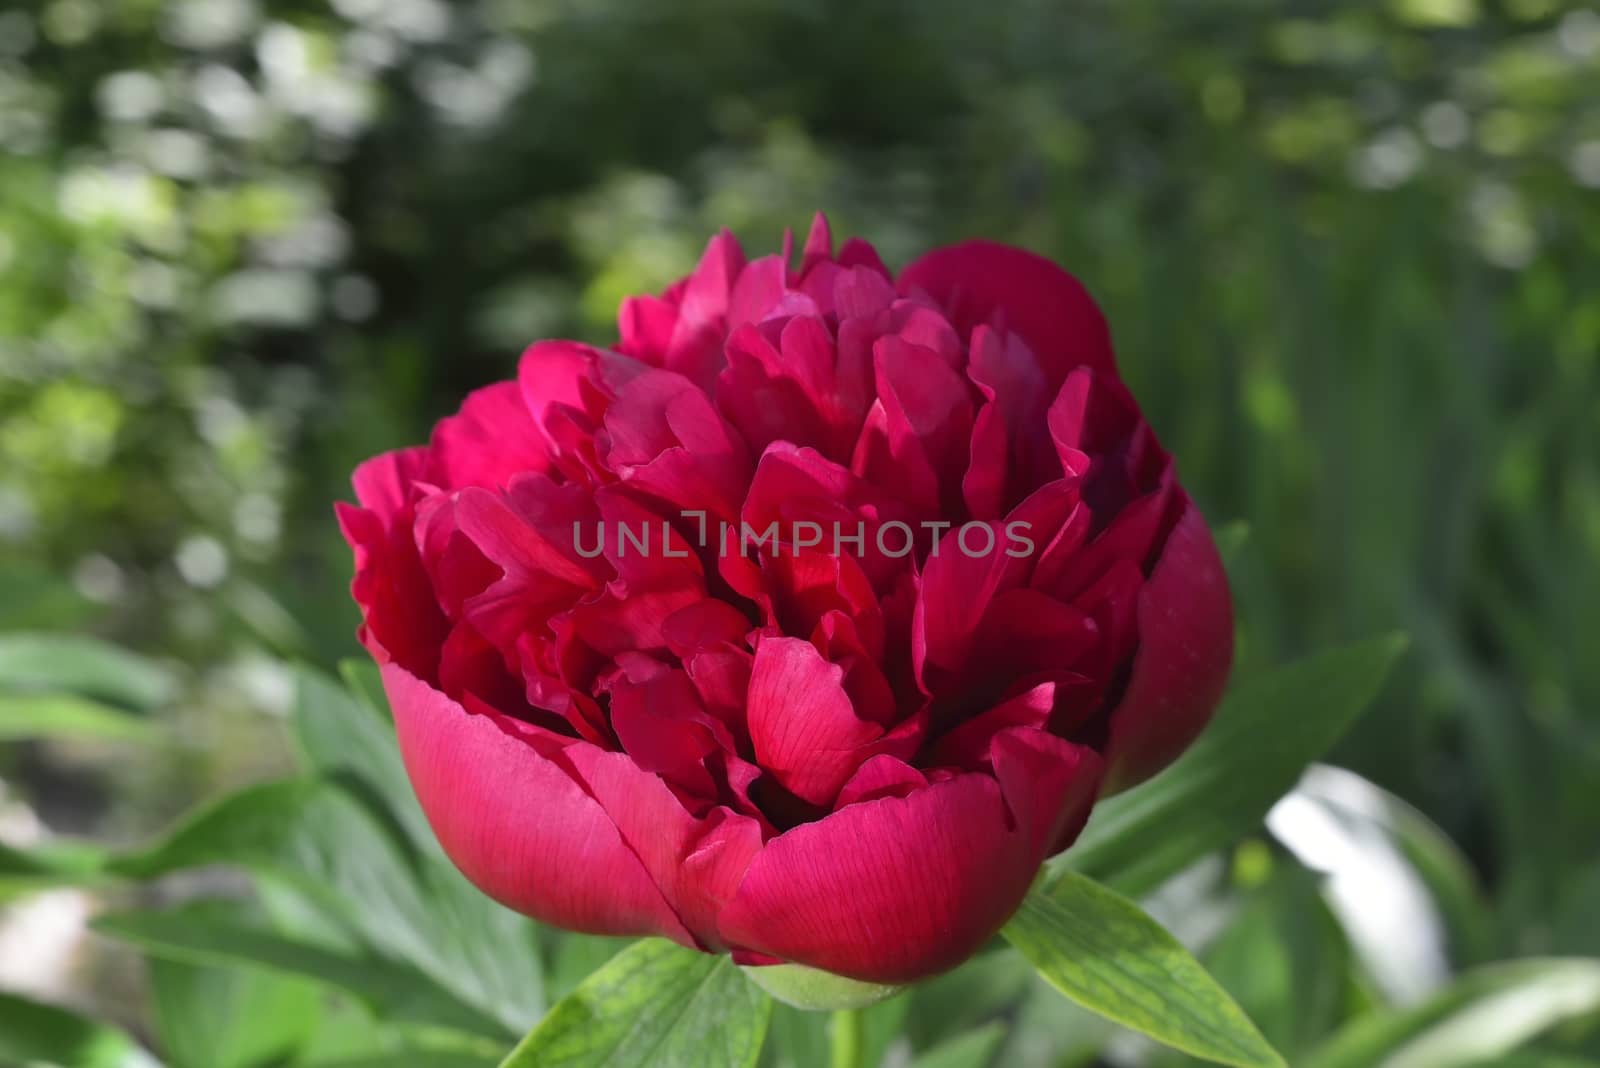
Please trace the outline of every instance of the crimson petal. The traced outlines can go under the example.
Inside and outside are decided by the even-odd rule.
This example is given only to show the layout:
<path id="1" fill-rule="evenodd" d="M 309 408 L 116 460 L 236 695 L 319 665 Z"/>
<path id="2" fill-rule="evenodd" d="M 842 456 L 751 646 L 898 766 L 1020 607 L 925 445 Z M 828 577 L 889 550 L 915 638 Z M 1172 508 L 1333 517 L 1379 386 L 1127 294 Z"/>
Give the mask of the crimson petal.
<path id="1" fill-rule="evenodd" d="M 1115 374 L 1115 365 L 1109 328 L 1102 314 L 1082 284 L 1051 261 L 1027 251 L 987 241 L 969 241 L 932 251 L 907 267 L 900 275 L 899 288 L 906 293 L 922 290 L 939 302 L 965 338 L 979 324 L 998 324 L 1022 334 L 1048 374 L 1052 389 L 1060 384 L 1073 367 L 1084 365 Z"/>
<path id="2" fill-rule="evenodd" d="M 688 946 L 693 940 L 605 811 L 559 764 L 562 747 L 593 748 L 492 712 L 472 713 L 392 662 L 382 667 L 382 680 L 394 715 L 403 760 L 424 812 L 447 855 L 476 886 L 503 904 L 552 924 L 589 933 L 617 935 L 663 935 Z"/>
<path id="3" fill-rule="evenodd" d="M 1039 732 L 1022 729 L 997 734 L 994 749 L 997 774 L 960 774 L 899 797 L 890 796 L 843 807 L 820 821 L 804 824 L 770 840 L 752 864 L 720 920 L 724 939 L 741 948 L 865 981 L 891 983 L 916 981 L 959 964 L 991 937 L 1020 904 L 1048 850 L 1085 816 L 1098 782 L 1100 762 L 1092 751 Z"/>

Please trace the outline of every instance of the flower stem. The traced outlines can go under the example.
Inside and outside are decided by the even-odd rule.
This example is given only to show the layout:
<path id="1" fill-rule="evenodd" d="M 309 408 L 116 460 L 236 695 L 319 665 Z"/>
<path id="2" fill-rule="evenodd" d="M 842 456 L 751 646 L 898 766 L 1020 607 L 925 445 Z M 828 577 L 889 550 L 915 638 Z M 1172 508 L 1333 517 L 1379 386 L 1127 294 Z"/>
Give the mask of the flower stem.
<path id="1" fill-rule="evenodd" d="M 831 1022 L 831 1068 L 864 1068 L 863 1027 L 862 1013 L 860 1009 L 843 1009 L 832 1012 Z"/>

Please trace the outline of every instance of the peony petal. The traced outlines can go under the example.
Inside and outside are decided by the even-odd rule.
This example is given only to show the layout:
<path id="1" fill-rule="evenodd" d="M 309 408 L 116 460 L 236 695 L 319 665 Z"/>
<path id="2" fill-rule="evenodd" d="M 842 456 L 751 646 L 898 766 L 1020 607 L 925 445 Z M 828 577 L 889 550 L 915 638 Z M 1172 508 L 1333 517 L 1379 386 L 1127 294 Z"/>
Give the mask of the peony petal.
<path id="1" fill-rule="evenodd" d="M 432 455 L 427 447 L 411 447 L 381 454 L 359 464 L 352 475 L 352 483 L 360 506 L 375 513 L 385 524 L 413 500 L 415 483 L 433 481 Z"/>
<path id="2" fill-rule="evenodd" d="M 952 519 L 963 516 L 960 486 L 970 452 L 973 413 L 968 384 L 932 351 L 893 336 L 881 338 L 874 347 L 875 382 L 878 399 L 852 459 L 852 469 L 876 485 L 892 489 L 921 515 Z"/>
<path id="3" fill-rule="evenodd" d="M 752 261 L 741 272 L 731 291 L 727 316 L 727 328 L 730 333 L 743 324 L 758 323 L 765 318 L 771 309 L 780 304 L 785 293 L 786 265 L 783 259 L 777 256 L 769 256 Z"/>
<path id="4" fill-rule="evenodd" d="M 1100 755 L 1087 746 L 1074 744 L 1047 732 L 1021 727 L 997 733 L 991 742 L 990 757 L 1013 821 L 1042 859 L 1065 849 L 1076 837 L 1088 819 L 1103 777 L 1104 763 Z"/>
<path id="5" fill-rule="evenodd" d="M 1106 793 L 1116 792 L 1139 783 L 1174 760 L 1204 728 L 1225 688 L 1232 658 L 1234 629 L 1231 600 L 1224 568 L 1202 514 L 1190 503 L 1168 536 L 1152 575 L 1139 594 L 1138 613 L 1140 644 L 1126 691 L 1111 718 Z"/>
<path id="6" fill-rule="evenodd" d="M 488 560 L 459 528 L 455 512 L 456 496 L 439 492 L 422 500 L 416 505 L 413 533 L 415 543 L 441 609 L 452 619 L 460 619 L 465 600 L 482 592 L 502 575 L 500 567 Z"/>
<path id="7" fill-rule="evenodd" d="M 469 486 L 504 487 L 519 473 L 548 471 L 551 465 L 547 441 L 524 401 L 519 383 L 507 380 L 469 393 L 458 414 L 439 421 L 430 441 L 441 486 L 451 489 Z"/>
<path id="8" fill-rule="evenodd" d="M 922 772 L 896 757 L 881 753 L 864 762 L 841 789 L 835 804 L 836 809 L 852 804 L 889 797 L 903 797 L 916 790 L 926 787 L 929 781 Z"/>
<path id="9" fill-rule="evenodd" d="M 446 854 L 480 889 L 508 907 L 570 930 L 612 935 L 662 935 L 689 946 L 694 941 L 602 808 L 561 766 L 564 748 L 593 749 L 491 712 L 473 715 L 393 662 L 382 668 L 383 683 L 393 710 L 402 756 L 417 796 Z"/>
<path id="10" fill-rule="evenodd" d="M 716 799 L 717 787 L 703 762 L 718 749 L 731 752 L 735 744 L 724 723 L 707 714 L 691 681 L 683 671 L 666 668 L 646 658 L 632 658 L 634 667 L 612 687 L 610 707 L 612 725 L 623 748 L 641 770 L 658 774 L 696 797 L 709 801 Z"/>
<path id="11" fill-rule="evenodd" d="M 682 375 L 653 370 L 631 379 L 619 392 L 604 416 L 607 444 L 604 456 L 608 466 L 638 489 L 684 511 L 704 511 L 727 521 L 736 517 L 751 475 L 750 457 L 744 442 L 717 412 L 708 396 Z"/>
<path id="12" fill-rule="evenodd" d="M 841 267 L 857 267 L 870 269 L 887 279 L 891 279 L 891 274 L 874 247 L 868 242 L 856 236 L 846 240 L 839 250 L 837 261 Z"/>
<path id="13" fill-rule="evenodd" d="M 1049 722 L 1057 697 L 1057 682 L 1046 680 L 960 724 L 938 738 L 931 757 L 931 764 L 956 766 L 971 770 L 984 770 L 988 768 L 990 745 L 995 735 L 1001 731 L 1020 726 L 1043 730 Z"/>
<path id="14" fill-rule="evenodd" d="M 971 461 L 963 483 L 963 497 L 975 518 L 994 518 L 1004 514 L 1035 487 L 1059 477 L 1063 473 L 1046 429 L 1047 390 L 1044 374 L 1032 352 L 1014 335 L 1001 335 L 985 325 L 973 330 L 968 376 L 988 400 L 978 412 L 971 440 Z"/>
<path id="15" fill-rule="evenodd" d="M 436 676 L 440 647 L 449 633 L 449 622 L 440 610 L 412 535 L 413 507 L 408 501 L 414 493 L 412 477 L 424 464 L 425 450 L 410 449 L 378 457 L 359 466 L 353 479 L 363 507 L 337 501 L 335 511 L 343 535 L 353 551 L 355 571 L 351 584 L 352 597 L 363 610 L 363 621 L 357 637 L 380 664 L 394 659 L 428 679 Z"/>
<path id="16" fill-rule="evenodd" d="M 894 288 L 883 275 L 869 268 L 857 268 L 842 269 L 834 280 L 834 303 L 836 314 L 841 318 L 874 316 L 887 309 L 894 303 L 896 296 Z"/>
<path id="17" fill-rule="evenodd" d="M 841 667 L 827 662 L 809 642 L 794 638 L 768 637 L 757 647 L 748 694 L 749 729 L 758 763 L 795 795 L 813 804 L 827 805 L 869 753 L 862 750 L 883 737 L 883 728 L 871 719 L 857 715 L 843 686 Z"/>
<path id="18" fill-rule="evenodd" d="M 830 545 L 836 531 L 842 548 L 855 557 L 878 590 L 883 591 L 905 572 L 911 549 L 907 543 L 921 534 L 904 505 L 888 492 L 855 475 L 846 468 L 814 451 L 779 442 L 770 445 L 761 456 L 750 484 L 739 520 L 749 528 L 748 553 L 753 558 L 759 553 L 755 541 L 775 523 L 786 542 L 799 522 L 816 522 Z M 761 592 L 758 572 L 740 555 L 736 531 L 719 563 L 723 574 L 738 592 L 753 599 Z M 861 535 L 859 549 L 853 540 Z"/>
<path id="19" fill-rule="evenodd" d="M 922 290 L 938 301 L 965 338 L 978 324 L 998 325 L 1021 334 L 1040 361 L 1053 390 L 1075 366 L 1087 366 L 1115 375 L 1115 365 L 1109 328 L 1094 300 L 1077 280 L 1050 261 L 1030 252 L 987 241 L 970 241 L 935 250 L 909 265 L 900 275 L 899 288 L 904 294 Z"/>
<path id="20" fill-rule="evenodd" d="M 665 362 L 679 315 L 677 305 L 658 297 L 645 295 L 628 297 L 622 301 L 618 312 L 619 351 L 659 367 Z"/>
<path id="21" fill-rule="evenodd" d="M 913 629 L 914 662 L 918 679 L 927 693 L 953 679 L 963 677 L 975 634 L 992 600 L 1003 590 L 1018 586 L 1025 578 L 1031 562 L 1025 557 L 1011 557 L 1003 549 L 971 556 L 960 550 L 959 531 L 950 530 L 939 543 L 937 551 L 926 562 L 917 601 Z M 1006 532 L 999 523 L 987 523 L 999 546 L 1005 545 Z"/>
<path id="22" fill-rule="evenodd" d="M 725 941 L 747 950 L 866 981 L 902 983 L 923 979 L 961 963 L 996 932 L 1023 899 L 1047 850 L 1084 817 L 1098 781 L 1099 762 L 1091 751 L 1033 731 L 1038 740 L 996 742 L 998 780 L 987 774 L 960 774 L 899 797 L 886 797 L 843 807 L 819 821 L 798 826 L 773 839 L 755 859 L 720 922 Z"/>
<path id="23" fill-rule="evenodd" d="M 689 813 L 660 777 L 640 770 L 626 754 L 604 752 L 592 746 L 573 747 L 570 754 L 573 770 L 612 820 L 627 845 L 703 948 L 715 951 L 724 948 L 716 919 L 733 895 L 762 845 L 761 826 L 755 819 L 719 806 L 698 820 Z"/>
<path id="24" fill-rule="evenodd" d="M 530 346 L 522 355 L 518 367 L 517 384 L 525 408 L 557 459 L 571 448 L 571 427 L 580 427 L 591 438 L 601 414 L 596 408 L 592 377 L 608 357 L 590 346 L 570 341 L 543 341 Z M 613 354 L 609 362 L 621 367 L 643 368 L 634 361 Z"/>
<path id="25" fill-rule="evenodd" d="M 814 215 L 803 249 L 801 273 L 808 271 L 817 264 L 832 258 L 832 238 L 831 229 L 825 215 L 819 212 Z"/>
<path id="26" fill-rule="evenodd" d="M 830 434 L 816 400 L 832 376 L 831 344 L 825 352 L 827 366 L 815 366 L 817 360 L 786 359 L 767 332 L 748 324 L 737 329 L 730 337 L 726 347 L 728 364 L 717 379 L 716 398 L 720 410 L 740 432 L 751 448 L 760 451 L 772 442 L 781 440 L 797 445 L 829 450 Z"/>
<path id="27" fill-rule="evenodd" d="M 730 297 L 746 262 L 737 239 L 726 229 L 709 241 L 705 253 L 676 296 L 679 314 L 665 360 L 660 364 L 663 368 L 683 375 L 707 390 L 723 366 L 722 339 L 726 329 Z"/>
<path id="28" fill-rule="evenodd" d="M 573 531 L 553 529 L 547 524 L 534 522 L 526 510 L 518 507 L 534 495 L 530 492 L 508 497 L 478 487 L 461 491 L 456 500 L 455 515 L 459 530 L 471 539 L 484 556 L 500 567 L 508 577 L 524 579 L 535 574 L 560 583 L 593 590 L 599 585 L 596 574 L 570 553 Z M 545 492 L 552 495 L 560 494 L 560 487 L 546 483 Z M 532 487 L 530 482 L 521 482 L 518 487 Z"/>

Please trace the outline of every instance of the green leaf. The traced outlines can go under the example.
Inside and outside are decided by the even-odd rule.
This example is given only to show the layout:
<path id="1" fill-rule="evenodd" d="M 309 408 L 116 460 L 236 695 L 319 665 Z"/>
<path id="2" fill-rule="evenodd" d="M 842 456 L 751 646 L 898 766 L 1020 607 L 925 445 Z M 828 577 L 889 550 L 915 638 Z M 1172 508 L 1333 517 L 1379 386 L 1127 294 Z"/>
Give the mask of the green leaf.
<path id="1" fill-rule="evenodd" d="M 1293 1063 L 1348 1016 L 1348 992 L 1352 977 L 1352 953 L 1340 927 L 1321 895 L 1320 877 L 1284 857 L 1262 884 L 1242 893 L 1233 919 L 1202 955 L 1209 972 L 1228 990 L 1273 1045 Z M 1260 853 L 1271 856 L 1265 845 L 1260 845 Z"/>
<path id="2" fill-rule="evenodd" d="M 559 1002 L 503 1063 L 501 1068 L 580 1068 L 617 1065 L 649 1065 L 653 1068 L 747 1068 L 757 1062 L 773 1003 L 744 976 L 728 957 L 703 954 L 655 938 L 634 944 L 584 981 L 571 995 Z"/>
<path id="3" fill-rule="evenodd" d="M 1529 1050 L 1472 1061 L 1463 1068 L 1600 1068 L 1600 1061 L 1557 1053 Z"/>
<path id="4" fill-rule="evenodd" d="M 100 640 L 78 635 L 9 633 L 0 636 L 0 689 L 11 690 L 66 692 L 98 698 L 122 706 L 146 710 L 168 702 L 177 690 L 176 680 L 170 671 L 154 662 Z"/>
<path id="5" fill-rule="evenodd" d="M 1121 795 L 1100 802 L 1082 836 L 1049 870 L 1080 872 L 1137 898 L 1207 854 L 1256 829 L 1272 804 L 1290 790 L 1307 767 L 1333 745 L 1377 693 L 1384 677 L 1406 645 L 1402 637 L 1388 635 L 1317 654 L 1237 687 L 1224 702 L 1211 726 L 1185 755 L 1154 779 Z"/>
<path id="6" fill-rule="evenodd" d="M 1104 1018 L 1063 999 L 1059 992 L 1030 970 L 1032 981 L 1020 1005 L 1012 1012 L 1013 1027 L 1001 1052 L 1000 1064 L 1008 1068 L 1082 1068 L 1102 1064 L 1098 1054 L 1121 1030 Z"/>
<path id="7" fill-rule="evenodd" d="M 1015 1004 L 1036 981 L 1035 973 L 1026 960 L 1002 945 L 972 958 L 955 969 L 917 984 L 903 1001 L 910 1005 L 904 1032 L 916 1048 L 928 1048 L 960 1035 L 1011 1011 Z M 1059 1008 L 1059 998 L 1051 991 L 1051 999 Z"/>
<path id="8" fill-rule="evenodd" d="M 320 1016 L 322 993 L 315 985 L 268 972 L 199 966 L 165 959 L 151 960 L 147 969 L 162 1048 L 175 1068 L 249 1068 L 287 1062 L 299 1052 L 315 1030 Z"/>
<path id="9" fill-rule="evenodd" d="M 878 1003 L 903 991 L 905 986 L 859 981 L 799 964 L 781 964 L 752 966 L 745 969 L 746 977 L 771 996 L 790 1006 L 809 1011 L 828 1011 L 858 1009 Z"/>
<path id="10" fill-rule="evenodd" d="M 80 884 L 94 880 L 105 868 L 106 854 L 99 848 L 88 844 L 52 842 L 24 850 L 0 843 L 0 897 L 16 892 L 24 892 L 55 886 Z"/>
<path id="11" fill-rule="evenodd" d="M 392 723 L 392 717 L 388 708 L 387 697 L 382 685 L 380 670 L 374 662 L 366 657 L 341 659 L 338 665 L 340 678 L 351 692 L 357 695 L 385 721 Z"/>
<path id="12" fill-rule="evenodd" d="M 316 780 L 288 780 L 248 788 L 198 810 L 162 841 L 145 850 L 119 858 L 111 869 L 133 878 L 150 878 L 176 870 L 211 864 L 234 864 L 295 887 L 332 913 L 383 956 L 413 965 L 465 1002 L 491 1014 L 513 1033 L 522 1032 L 543 1008 L 542 977 L 533 924 L 474 890 L 452 867 L 409 849 L 395 829 L 340 785 Z"/>
<path id="13" fill-rule="evenodd" d="M 1401 1011 L 1356 1020 L 1321 1047 L 1306 1063 L 1306 1068 L 1458 1068 L 1508 1053 L 1559 1022 L 1600 1011 L 1600 958 L 1535 958 L 1486 966 L 1468 973 L 1420 1005 Z"/>
<path id="14" fill-rule="evenodd" d="M 392 722 L 360 692 L 340 685 L 309 667 L 295 669 L 296 694 L 293 709 L 294 733 L 308 768 L 328 775 L 344 772 L 360 780 L 380 797 L 388 811 L 403 825 L 413 844 L 441 856 L 442 852 L 411 787 L 399 751 Z M 359 680 L 361 673 L 352 667 L 346 677 Z"/>
<path id="15" fill-rule="evenodd" d="M 587 977 L 636 940 L 632 938 L 589 935 L 545 927 L 542 932 L 547 963 L 545 983 L 549 997 L 553 1000 L 558 1000 L 570 993 Z"/>
<path id="16" fill-rule="evenodd" d="M 75 629 L 88 626 L 98 607 L 78 592 L 75 583 L 58 569 L 14 559 L 0 564 L 0 624 L 7 629 Z"/>
<path id="17" fill-rule="evenodd" d="M 331 787 L 314 779 L 292 779 L 252 786 L 205 804 L 184 817 L 172 831 L 152 845 L 119 856 L 107 866 L 113 873 L 134 878 L 153 878 L 190 867 L 232 863 L 248 867 L 275 861 L 283 857 L 308 830 L 308 823 L 300 819 Z"/>
<path id="18" fill-rule="evenodd" d="M 1006 1039 L 1008 1030 L 1004 1023 L 996 1022 L 979 1029 L 946 1041 L 918 1056 L 912 1064 L 912 1068 L 984 1068 L 992 1062 L 995 1054 Z"/>
<path id="19" fill-rule="evenodd" d="M 1236 519 L 1218 526 L 1214 532 L 1215 543 L 1227 571 L 1233 572 L 1241 555 L 1250 541 L 1251 530 L 1248 521 Z"/>
<path id="20" fill-rule="evenodd" d="M 463 1052 L 402 1048 L 374 1056 L 349 1059 L 311 1061 L 306 1063 L 305 1068 L 483 1068 L 497 1068 L 498 1058 Z"/>
<path id="21" fill-rule="evenodd" d="M 61 1008 L 0 991 L 0 1063 L 40 1063 L 69 1068 L 160 1068 L 160 1062 L 141 1048 L 122 1030 Z"/>
<path id="22" fill-rule="evenodd" d="M 159 735 L 151 722 L 93 700 L 69 694 L 0 694 L 0 742 L 28 739 L 63 738 L 83 738 L 125 741 L 151 741 Z"/>
<path id="23" fill-rule="evenodd" d="M 1235 1003 L 1174 938 L 1134 904 L 1085 877 L 1069 873 L 1030 895 L 1002 932 L 1052 985 L 1078 1004 L 1117 1023 L 1191 1055 L 1240 1068 L 1281 1067 L 1284 1063 Z"/>
<path id="24" fill-rule="evenodd" d="M 1531 1050 L 1472 1061 L 1463 1068 L 1600 1068 L 1600 1061 L 1562 1054 Z"/>
<path id="25" fill-rule="evenodd" d="M 832 1014 L 799 1009 L 778 1002 L 773 1005 L 767 1040 L 759 1063 L 768 1068 L 813 1068 L 830 1062 L 834 1044 L 834 1018 Z M 901 1038 L 910 1001 L 909 997 L 897 997 L 857 1010 L 860 1063 L 870 1068 L 884 1062 L 888 1050 Z"/>
<path id="26" fill-rule="evenodd" d="M 96 930 L 138 946 L 153 957 L 194 964 L 226 965 L 312 979 L 355 995 L 379 1017 L 412 1024 L 436 1026 L 496 1038 L 508 1037 L 508 1030 L 494 1019 L 460 1001 L 416 969 L 372 955 L 354 955 L 293 938 L 237 918 L 191 907 L 164 912 L 130 912 L 102 915 L 93 922 Z"/>

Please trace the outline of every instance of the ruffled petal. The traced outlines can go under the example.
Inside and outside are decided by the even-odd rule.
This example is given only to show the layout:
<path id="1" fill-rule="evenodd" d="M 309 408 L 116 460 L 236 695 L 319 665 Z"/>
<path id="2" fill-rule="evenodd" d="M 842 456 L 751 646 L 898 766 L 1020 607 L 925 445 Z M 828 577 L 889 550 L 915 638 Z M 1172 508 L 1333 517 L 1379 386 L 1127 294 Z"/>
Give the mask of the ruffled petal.
<path id="1" fill-rule="evenodd" d="M 753 863 L 720 921 L 725 940 L 746 950 L 871 982 L 904 983 L 925 978 L 959 964 L 990 938 L 1021 903 L 1047 851 L 1084 816 L 1098 783 L 1099 761 L 1092 751 L 1034 731 L 1013 731 L 996 737 L 996 774 L 960 774 L 909 793 L 845 806 L 819 821 L 799 826 L 769 841 Z"/>
<path id="2" fill-rule="evenodd" d="M 689 813 L 660 777 L 641 770 L 624 754 L 603 752 L 594 747 L 575 747 L 570 755 L 574 772 L 620 831 L 624 841 L 701 947 L 713 951 L 725 948 L 716 919 L 738 888 L 750 864 L 763 846 L 760 823 L 721 805 L 699 820 Z"/>
<path id="3" fill-rule="evenodd" d="M 402 756 L 418 799 L 447 855 L 477 887 L 503 904 L 557 926 L 589 933 L 616 935 L 662 935 L 689 946 L 695 943 L 603 808 L 562 767 L 564 748 L 592 749 L 492 712 L 470 713 L 393 662 L 382 669 L 383 682 L 394 715 Z"/>
<path id="4" fill-rule="evenodd" d="M 1075 366 L 1087 366 L 1115 375 L 1115 365 L 1109 329 L 1103 315 L 1081 283 L 1049 260 L 1027 251 L 987 241 L 968 241 L 933 251 L 908 266 L 900 275 L 899 288 L 906 293 L 925 292 L 939 303 L 965 338 L 979 324 L 998 325 L 1021 334 L 1038 358 L 1052 388 L 1058 386 Z"/>
<path id="5" fill-rule="evenodd" d="M 519 473 L 548 471 L 551 463 L 545 437 L 526 406 L 519 383 L 507 380 L 469 393 L 458 414 L 439 421 L 430 441 L 440 484 L 446 488 L 506 486 Z"/>
<path id="6" fill-rule="evenodd" d="M 840 788 L 866 758 L 879 750 L 872 744 L 884 739 L 884 729 L 874 718 L 857 714 L 843 684 L 843 669 L 827 662 L 809 642 L 793 638 L 767 637 L 756 650 L 748 697 L 749 728 L 757 759 L 788 791 L 813 804 L 830 805 Z M 894 755 L 909 757 L 912 752 L 902 751 Z"/>

